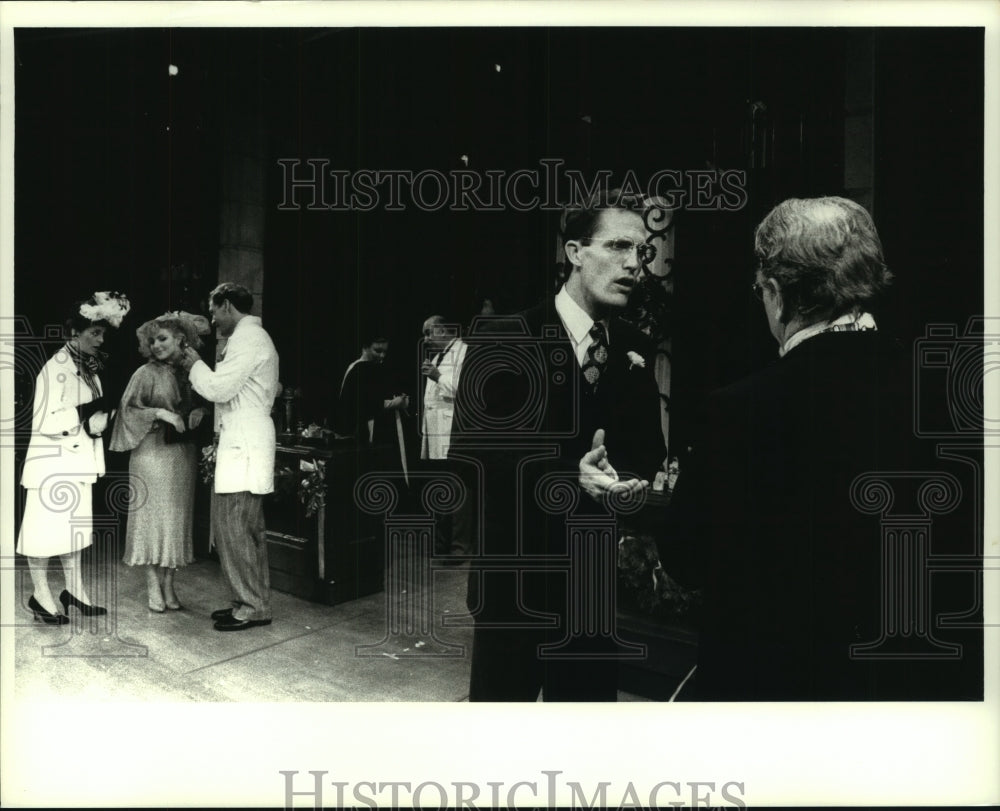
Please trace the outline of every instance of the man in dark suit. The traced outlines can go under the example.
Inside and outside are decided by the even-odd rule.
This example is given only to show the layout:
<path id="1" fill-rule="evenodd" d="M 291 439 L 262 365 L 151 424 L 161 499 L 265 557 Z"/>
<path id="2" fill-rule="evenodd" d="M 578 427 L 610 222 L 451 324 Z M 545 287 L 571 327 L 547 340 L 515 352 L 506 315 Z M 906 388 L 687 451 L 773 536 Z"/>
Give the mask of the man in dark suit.
<path id="1" fill-rule="evenodd" d="M 612 461 L 621 470 L 621 489 L 636 489 L 641 479 L 651 478 L 665 456 L 657 389 L 652 373 L 652 349 L 643 335 L 617 317 L 625 308 L 642 267 L 653 253 L 644 224 L 642 201 L 611 191 L 564 213 L 563 236 L 567 274 L 559 293 L 516 317 L 484 322 L 488 335 L 473 327 L 457 397 L 450 458 L 464 463 L 473 506 L 478 513 L 482 554 L 470 571 L 468 604 L 475 620 L 470 693 L 471 701 L 536 700 L 541 689 L 544 700 L 615 700 L 617 695 L 616 640 L 613 631 L 616 538 L 613 508 L 580 496 L 576 474 L 579 457 L 591 448 L 598 428 L 617 449 Z M 588 611 L 604 612 L 603 634 L 577 633 Z M 591 533 L 587 542 L 569 540 L 571 526 Z M 589 567 L 590 578 L 584 585 L 579 567 Z M 611 469 L 601 475 L 619 477 Z"/>
<path id="2" fill-rule="evenodd" d="M 688 469 L 682 471 L 672 498 L 670 531 L 660 540 L 660 557 L 670 574 L 705 587 L 694 696 L 696 700 L 891 700 L 963 696 L 942 685 L 964 666 L 943 656 L 948 647 L 934 640 L 927 604 L 929 583 L 921 569 L 919 539 L 900 531 L 900 553 L 916 573 L 902 584 L 912 595 L 893 593 L 897 564 L 886 558 L 879 518 L 869 507 L 889 490 L 874 480 L 902 472 L 899 482 L 937 475 L 932 457 L 913 435 L 913 385 L 910 356 L 897 341 L 878 331 L 870 307 L 891 281 L 873 221 L 863 207 L 844 198 L 788 199 L 772 210 L 756 229 L 755 249 L 759 265 L 752 286 L 781 350 L 778 362 L 713 395 Z M 900 599 L 915 610 L 895 628 L 890 615 Z M 899 504 L 900 515 L 914 515 L 925 496 L 908 494 L 913 501 Z M 602 455 L 596 451 L 584 459 L 580 469 L 589 474 Z"/>

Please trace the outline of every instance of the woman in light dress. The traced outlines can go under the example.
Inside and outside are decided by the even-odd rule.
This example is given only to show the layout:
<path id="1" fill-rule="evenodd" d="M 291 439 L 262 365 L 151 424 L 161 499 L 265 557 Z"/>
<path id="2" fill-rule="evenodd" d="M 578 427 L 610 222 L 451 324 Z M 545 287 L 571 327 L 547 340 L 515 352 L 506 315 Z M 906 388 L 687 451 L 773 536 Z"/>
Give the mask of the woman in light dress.
<path id="1" fill-rule="evenodd" d="M 206 414 L 206 408 L 196 401 L 186 374 L 176 363 L 186 346 L 201 347 L 200 336 L 211 329 L 207 318 L 182 313 L 167 313 L 142 325 L 136 332 L 141 354 L 150 359 L 134 373 L 123 395 L 109 448 L 116 451 L 130 451 L 129 473 L 132 480 L 132 499 L 129 510 L 124 561 L 129 566 L 145 566 L 149 609 L 156 613 L 183 608 L 174 589 L 175 570 L 193 561 L 193 510 L 197 464 L 196 447 L 191 438 Z"/>
<path id="2" fill-rule="evenodd" d="M 93 544 L 92 486 L 106 471 L 101 437 L 113 413 L 104 397 L 100 376 L 106 356 L 101 350 L 107 330 L 118 327 L 131 307 L 126 296 L 104 290 L 75 305 L 67 322 L 68 341 L 44 365 L 35 382 L 32 433 L 20 483 L 28 492 L 16 550 L 27 557 L 33 588 L 28 604 L 36 619 L 52 625 L 67 624 L 70 605 L 86 616 L 107 614 L 106 608 L 92 603 L 82 579 L 80 562 L 83 550 Z M 64 609 L 60 612 L 48 582 L 49 559 L 59 556 L 66 584 L 58 599 Z"/>

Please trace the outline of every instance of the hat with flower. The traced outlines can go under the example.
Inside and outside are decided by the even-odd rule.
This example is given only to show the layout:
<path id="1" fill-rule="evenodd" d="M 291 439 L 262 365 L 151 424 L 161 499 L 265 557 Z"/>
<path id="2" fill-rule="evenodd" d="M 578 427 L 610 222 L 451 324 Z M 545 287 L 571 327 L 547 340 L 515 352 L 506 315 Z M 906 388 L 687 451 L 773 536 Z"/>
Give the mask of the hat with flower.
<path id="1" fill-rule="evenodd" d="M 182 336 L 186 343 L 197 350 L 203 345 L 200 336 L 210 333 L 211 327 L 209 320 L 204 316 L 181 311 L 172 311 L 163 314 L 144 323 L 135 331 L 139 342 L 139 351 L 145 357 L 150 357 L 150 345 L 155 334 L 162 329 L 166 329 Z"/>
<path id="2" fill-rule="evenodd" d="M 91 322 L 104 322 L 115 328 L 119 327 L 124 317 L 129 313 L 131 305 L 125 294 L 113 291 L 101 291 L 95 293 L 88 299 L 80 303 L 78 310 L 79 316 Z"/>

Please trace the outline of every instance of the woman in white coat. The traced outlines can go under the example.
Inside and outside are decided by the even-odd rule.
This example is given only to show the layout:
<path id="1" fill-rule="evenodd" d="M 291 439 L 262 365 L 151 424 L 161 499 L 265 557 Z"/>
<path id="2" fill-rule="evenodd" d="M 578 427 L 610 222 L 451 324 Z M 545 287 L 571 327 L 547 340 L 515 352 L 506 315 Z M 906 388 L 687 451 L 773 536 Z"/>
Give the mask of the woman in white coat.
<path id="1" fill-rule="evenodd" d="M 106 608 L 92 604 L 83 582 L 80 569 L 81 552 L 93 543 L 92 514 L 92 486 L 105 471 L 102 437 L 110 416 L 99 376 L 105 356 L 100 350 L 107 329 L 119 326 L 130 305 L 125 295 L 101 291 L 75 306 L 66 324 L 71 337 L 46 363 L 36 379 L 31 437 L 20 484 L 27 490 L 25 509 L 16 550 L 27 558 L 34 591 L 27 604 L 36 618 L 48 624 L 67 624 L 68 616 L 59 609 L 50 588 L 48 577 L 49 559 L 59 556 L 66 584 L 58 599 L 66 613 L 72 604 L 87 616 L 106 614 Z"/>

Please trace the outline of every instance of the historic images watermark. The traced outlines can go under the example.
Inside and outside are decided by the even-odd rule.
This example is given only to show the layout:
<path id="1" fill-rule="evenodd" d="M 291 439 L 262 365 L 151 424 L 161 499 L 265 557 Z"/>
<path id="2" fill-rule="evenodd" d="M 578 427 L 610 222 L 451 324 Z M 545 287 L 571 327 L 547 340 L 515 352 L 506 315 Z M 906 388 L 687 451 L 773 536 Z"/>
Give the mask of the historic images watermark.
<path id="1" fill-rule="evenodd" d="M 284 779 L 284 808 L 305 807 L 310 797 L 314 808 L 453 808 L 460 809 L 533 807 L 587 809 L 619 808 L 652 809 L 667 807 L 701 807 L 746 808 L 744 782 L 690 781 L 629 782 L 625 784 L 602 780 L 584 783 L 560 779 L 561 770 L 541 770 L 538 778 L 510 783 L 502 781 L 455 781 L 444 783 L 431 780 L 419 782 L 366 780 L 356 781 L 328 780 L 326 770 L 309 770 L 312 780 L 304 776 L 297 779 L 298 770 L 279 770 Z"/>
<path id="2" fill-rule="evenodd" d="M 632 169 L 617 179 L 609 169 L 598 170 L 588 177 L 580 170 L 566 168 L 563 158 L 542 158 L 537 168 L 475 170 L 467 168 L 444 170 L 436 169 L 359 169 L 354 171 L 332 168 L 328 158 L 282 158 L 277 161 L 282 173 L 282 195 L 278 211 L 375 211 L 400 212 L 410 209 L 428 212 L 447 210 L 454 212 L 560 211 L 599 192 L 617 188 L 624 194 L 655 200 L 662 208 L 704 212 L 739 211 L 748 201 L 746 172 L 739 170 L 699 169 L 684 170 L 667 168 L 653 171 L 643 182 Z"/>

